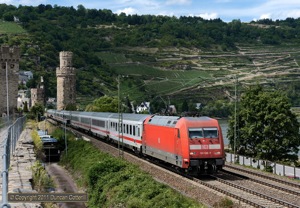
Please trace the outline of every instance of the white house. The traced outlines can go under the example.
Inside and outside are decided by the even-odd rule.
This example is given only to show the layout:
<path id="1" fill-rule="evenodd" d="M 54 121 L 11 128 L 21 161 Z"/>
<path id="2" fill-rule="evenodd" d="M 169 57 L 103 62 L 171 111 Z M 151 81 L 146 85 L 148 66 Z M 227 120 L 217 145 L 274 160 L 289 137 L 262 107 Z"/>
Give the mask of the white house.
<path id="1" fill-rule="evenodd" d="M 142 102 L 138 107 L 137 105 L 136 112 L 139 113 L 146 111 L 150 112 L 150 102 Z"/>

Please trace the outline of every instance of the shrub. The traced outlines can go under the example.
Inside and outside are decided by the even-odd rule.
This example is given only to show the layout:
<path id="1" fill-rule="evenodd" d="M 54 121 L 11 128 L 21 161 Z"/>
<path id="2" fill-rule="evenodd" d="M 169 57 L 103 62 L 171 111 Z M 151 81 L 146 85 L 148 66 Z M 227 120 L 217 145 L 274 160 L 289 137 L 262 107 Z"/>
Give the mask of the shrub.
<path id="1" fill-rule="evenodd" d="M 89 143 L 81 140 L 77 141 L 70 140 L 68 144 L 68 153 L 67 157 L 64 156 L 61 161 L 62 163 L 67 165 L 78 175 L 79 172 L 82 176 L 80 178 L 81 182 L 87 186 L 88 194 L 89 198 L 88 205 L 90 208 L 102 206 L 100 207 L 128 207 L 132 208 L 139 207 L 149 208 L 156 207 L 170 207 L 179 208 L 184 207 L 197 208 L 202 207 L 197 202 L 181 195 L 167 186 L 157 182 L 150 176 L 142 171 L 136 166 L 118 158 L 114 158 L 108 154 L 101 152 Z"/>
<path id="2" fill-rule="evenodd" d="M 213 205 L 215 206 L 212 207 L 219 208 L 229 208 L 233 207 L 234 204 L 233 201 L 226 197 L 224 198 L 219 202 Z"/>

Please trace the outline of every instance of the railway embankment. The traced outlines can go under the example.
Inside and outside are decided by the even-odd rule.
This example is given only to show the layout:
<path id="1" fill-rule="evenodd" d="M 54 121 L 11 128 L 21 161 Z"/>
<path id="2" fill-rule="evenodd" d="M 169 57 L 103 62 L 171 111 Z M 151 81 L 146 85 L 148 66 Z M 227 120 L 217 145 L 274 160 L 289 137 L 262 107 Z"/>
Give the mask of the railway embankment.
<path id="1" fill-rule="evenodd" d="M 98 147 L 112 147 L 99 141 L 99 146 L 96 146 L 93 142 L 88 142 L 81 140 L 69 140 L 67 157 L 63 157 L 61 161 L 73 174 L 77 182 L 86 188 L 89 200 L 88 205 L 92 207 L 100 204 L 104 207 L 178 207 L 205 207 L 205 206 L 186 195 L 178 192 L 171 188 L 165 183 L 161 181 L 158 182 L 147 173 L 141 170 L 138 165 L 134 165 L 127 161 L 115 156 L 115 154 L 105 153 Z M 118 152 L 118 150 L 114 150 L 114 152 Z"/>

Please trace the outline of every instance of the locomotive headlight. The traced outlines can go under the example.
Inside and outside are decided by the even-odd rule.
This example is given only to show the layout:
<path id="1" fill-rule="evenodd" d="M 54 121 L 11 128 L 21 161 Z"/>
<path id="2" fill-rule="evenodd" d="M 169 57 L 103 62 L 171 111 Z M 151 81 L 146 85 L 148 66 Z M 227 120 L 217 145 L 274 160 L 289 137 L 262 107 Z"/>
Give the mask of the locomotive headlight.
<path id="1" fill-rule="evenodd" d="M 222 153 L 220 152 L 215 152 L 215 155 L 220 155 Z"/>
<path id="2" fill-rule="evenodd" d="M 196 152 L 190 152 L 190 155 L 196 155 Z"/>

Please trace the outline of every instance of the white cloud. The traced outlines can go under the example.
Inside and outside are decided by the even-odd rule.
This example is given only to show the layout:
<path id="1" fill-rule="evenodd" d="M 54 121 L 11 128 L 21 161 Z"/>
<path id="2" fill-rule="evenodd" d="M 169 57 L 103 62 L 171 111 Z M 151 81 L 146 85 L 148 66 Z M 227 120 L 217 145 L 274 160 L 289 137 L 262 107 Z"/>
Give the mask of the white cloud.
<path id="1" fill-rule="evenodd" d="M 291 17 L 296 18 L 300 17 L 300 5 L 299 0 L 284 0 L 286 1 L 278 0 L 268 0 L 263 4 L 256 8 L 253 8 L 254 12 L 256 10 L 255 14 L 261 15 L 259 19 L 267 18 L 275 20 L 278 19 L 286 19 L 287 17 Z"/>
<path id="2" fill-rule="evenodd" d="M 127 7 L 129 8 L 126 8 L 119 10 L 116 11 L 117 14 L 124 13 L 128 15 L 131 14 L 137 14 L 137 10 L 131 7 Z"/>
<path id="3" fill-rule="evenodd" d="M 217 19 L 218 18 L 218 14 L 216 13 L 203 13 L 198 15 L 196 15 L 202 17 L 204 19 Z"/>
<path id="4" fill-rule="evenodd" d="M 166 5 L 186 5 L 191 3 L 191 0 L 167 0 L 166 3 Z"/>
<path id="5" fill-rule="evenodd" d="M 261 19 L 271 19 L 271 14 L 269 13 L 265 14 L 263 14 L 258 18 Z"/>

